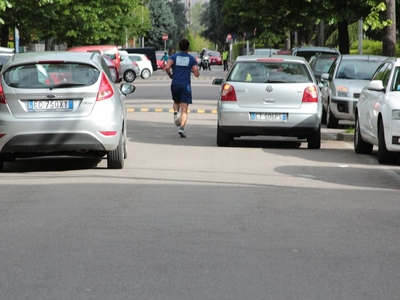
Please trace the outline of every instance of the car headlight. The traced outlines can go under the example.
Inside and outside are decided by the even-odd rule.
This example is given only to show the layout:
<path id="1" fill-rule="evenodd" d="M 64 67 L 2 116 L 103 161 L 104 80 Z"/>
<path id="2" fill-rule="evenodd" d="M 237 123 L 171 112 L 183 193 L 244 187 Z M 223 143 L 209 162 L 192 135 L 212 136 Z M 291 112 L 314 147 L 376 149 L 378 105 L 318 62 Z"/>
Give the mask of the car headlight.
<path id="1" fill-rule="evenodd" d="M 349 91 L 347 87 L 345 86 L 338 86 L 337 89 L 337 96 L 344 97 L 349 97 Z"/>
<path id="2" fill-rule="evenodd" d="M 396 120 L 400 120 L 400 110 L 393 110 L 392 113 L 392 119 Z"/>

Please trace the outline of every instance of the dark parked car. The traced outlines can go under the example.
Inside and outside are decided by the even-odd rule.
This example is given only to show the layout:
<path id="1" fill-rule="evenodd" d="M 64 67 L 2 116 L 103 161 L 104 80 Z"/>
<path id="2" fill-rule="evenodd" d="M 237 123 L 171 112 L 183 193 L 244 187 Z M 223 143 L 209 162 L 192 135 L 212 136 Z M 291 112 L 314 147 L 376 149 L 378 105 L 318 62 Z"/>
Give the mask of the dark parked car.
<path id="1" fill-rule="evenodd" d="M 323 54 L 334 54 L 338 55 L 341 53 L 337 49 L 330 47 L 308 46 L 310 47 L 295 47 L 291 49 L 291 55 L 304 57 L 307 61 L 309 61 L 311 57 L 316 55 Z"/>
<path id="2" fill-rule="evenodd" d="M 319 80 L 321 79 L 321 75 L 328 72 L 331 66 L 336 58 L 340 54 L 336 53 L 332 53 L 334 54 L 324 54 L 316 55 L 310 58 L 309 63 L 310 66 L 313 72 L 316 79 Z"/>

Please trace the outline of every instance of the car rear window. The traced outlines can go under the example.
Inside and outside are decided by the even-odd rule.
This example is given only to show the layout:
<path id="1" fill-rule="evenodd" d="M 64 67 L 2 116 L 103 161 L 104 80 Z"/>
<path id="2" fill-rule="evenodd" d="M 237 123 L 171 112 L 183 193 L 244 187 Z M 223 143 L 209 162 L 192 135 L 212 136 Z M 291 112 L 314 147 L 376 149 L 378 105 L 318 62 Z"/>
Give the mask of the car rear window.
<path id="1" fill-rule="evenodd" d="M 222 56 L 221 55 L 220 52 L 216 51 L 210 51 L 209 54 L 209 56 L 218 57 Z"/>
<path id="2" fill-rule="evenodd" d="M 57 63 L 53 62 L 45 63 L 46 62 L 38 64 L 30 64 L 14 66 L 8 69 L 3 75 L 5 83 L 10 87 L 23 88 L 34 88 L 55 87 L 58 85 L 65 87 L 88 86 L 94 84 L 99 79 L 100 71 L 94 67 L 89 65 L 73 63 Z"/>
<path id="3" fill-rule="evenodd" d="M 281 62 L 240 62 L 235 64 L 227 80 L 230 81 L 246 82 L 265 83 L 299 83 L 312 82 L 312 78 L 308 70 L 304 64 L 292 62 L 279 61 Z"/>

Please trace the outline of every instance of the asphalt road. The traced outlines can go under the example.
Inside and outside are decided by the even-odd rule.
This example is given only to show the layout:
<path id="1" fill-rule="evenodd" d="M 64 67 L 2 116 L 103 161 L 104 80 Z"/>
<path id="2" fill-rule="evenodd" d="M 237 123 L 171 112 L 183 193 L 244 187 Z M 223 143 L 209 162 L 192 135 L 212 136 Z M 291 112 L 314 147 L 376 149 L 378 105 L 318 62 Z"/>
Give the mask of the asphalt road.
<path id="1" fill-rule="evenodd" d="M 128 113 L 128 158 L 123 170 L 107 170 L 105 160 L 66 158 L 25 159 L 5 163 L 5 173 L 0 173 L 0 299 L 60 300 L 68 299 L 215 299 L 354 300 L 400 299 L 400 203 L 399 199 L 400 165 L 381 166 L 377 163 L 376 150 L 370 155 L 355 155 L 351 142 L 324 139 L 320 150 L 308 150 L 305 143 L 281 138 L 240 138 L 228 148 L 216 147 L 216 114 L 211 111 L 215 105 L 213 90 L 207 77 L 194 83 L 197 103 L 191 107 L 199 110 L 189 114 L 186 139 L 179 138 L 172 116 L 168 85 L 155 76 L 150 81 L 135 81 L 138 90 L 127 99 Z M 161 108 L 153 111 L 134 111 L 140 108 Z"/>

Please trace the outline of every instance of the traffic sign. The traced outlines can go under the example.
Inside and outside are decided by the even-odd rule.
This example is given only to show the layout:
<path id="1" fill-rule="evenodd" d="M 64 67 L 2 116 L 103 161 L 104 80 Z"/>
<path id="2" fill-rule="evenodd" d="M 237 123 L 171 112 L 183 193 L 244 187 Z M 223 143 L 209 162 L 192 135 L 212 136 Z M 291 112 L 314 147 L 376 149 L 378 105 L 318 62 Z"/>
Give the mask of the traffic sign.
<path id="1" fill-rule="evenodd" d="M 227 38 L 229 41 L 232 40 L 232 36 L 233 35 L 229 34 L 228 33 Z"/>
<path id="2" fill-rule="evenodd" d="M 162 40 L 166 41 L 167 39 L 168 41 L 168 34 L 163 34 L 162 36 Z"/>

